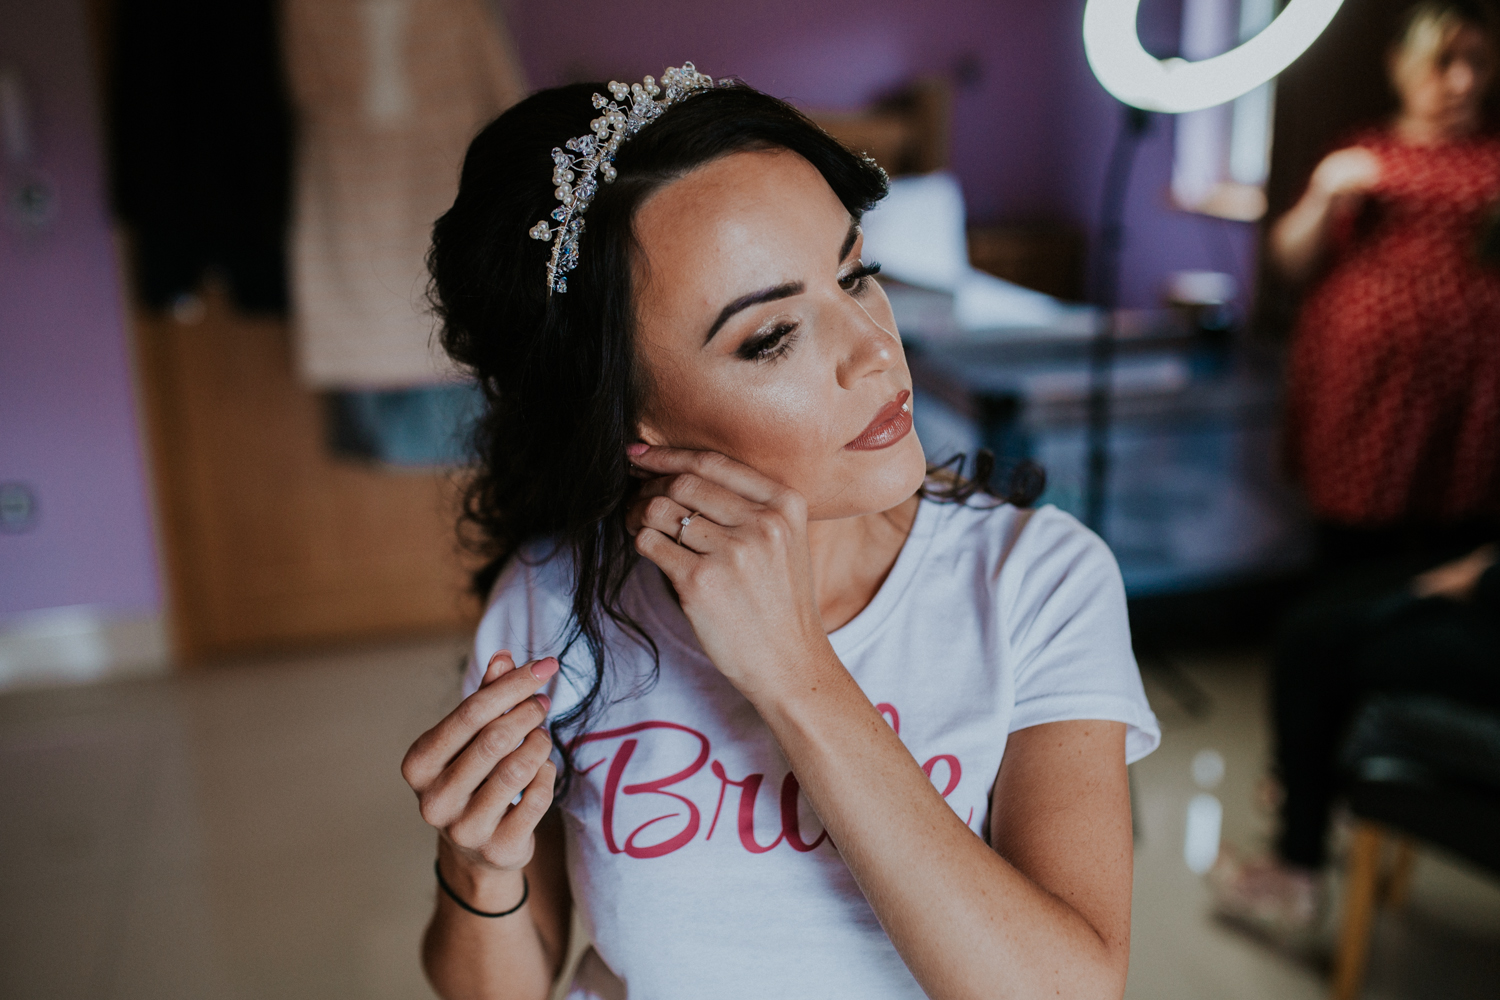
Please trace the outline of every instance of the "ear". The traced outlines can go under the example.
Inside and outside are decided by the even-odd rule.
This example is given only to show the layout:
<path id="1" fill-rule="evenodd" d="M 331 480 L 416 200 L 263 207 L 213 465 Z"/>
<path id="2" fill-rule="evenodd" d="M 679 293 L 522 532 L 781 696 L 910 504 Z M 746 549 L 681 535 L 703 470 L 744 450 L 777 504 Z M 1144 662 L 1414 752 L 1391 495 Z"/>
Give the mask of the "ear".
<path id="1" fill-rule="evenodd" d="M 637 425 L 637 439 L 653 447 L 659 447 L 667 444 L 667 437 L 648 419 L 643 418 Z"/>

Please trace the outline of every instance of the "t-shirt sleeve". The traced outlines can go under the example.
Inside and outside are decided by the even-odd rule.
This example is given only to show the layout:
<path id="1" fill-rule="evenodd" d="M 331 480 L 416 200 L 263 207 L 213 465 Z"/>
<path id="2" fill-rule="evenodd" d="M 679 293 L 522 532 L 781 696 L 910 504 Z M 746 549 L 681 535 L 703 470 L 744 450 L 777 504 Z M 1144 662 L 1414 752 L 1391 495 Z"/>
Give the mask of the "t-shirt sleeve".
<path id="1" fill-rule="evenodd" d="M 525 550 L 511 560 L 496 582 L 486 610 L 477 629 L 462 688 L 463 698 L 476 691 L 492 656 L 501 649 L 509 650 L 518 668 L 529 660 L 562 653 L 571 613 L 571 599 L 562 556 L 531 558 L 535 554 Z M 570 710 L 579 698 L 566 666 L 540 689 L 552 699 L 551 718 Z"/>
<path id="2" fill-rule="evenodd" d="M 1127 724 L 1126 757 L 1128 764 L 1150 753 L 1160 742 L 1160 728 L 1146 698 L 1132 649 L 1123 583 L 1114 557 L 1102 540 L 1069 515 L 1049 506 L 1035 511 L 1017 539 L 1001 572 L 1003 605 L 1009 612 L 1004 626 L 1015 668 L 1015 703 L 1010 732 L 1049 722 L 1091 719 L 1118 721 Z"/>

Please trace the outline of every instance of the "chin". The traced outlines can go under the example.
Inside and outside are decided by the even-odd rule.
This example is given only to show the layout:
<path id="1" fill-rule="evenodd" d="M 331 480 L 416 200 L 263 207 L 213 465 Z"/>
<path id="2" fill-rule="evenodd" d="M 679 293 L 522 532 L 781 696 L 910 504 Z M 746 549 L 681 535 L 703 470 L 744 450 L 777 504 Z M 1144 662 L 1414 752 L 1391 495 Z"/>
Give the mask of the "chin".
<path id="1" fill-rule="evenodd" d="M 809 520 L 832 520 L 882 512 L 900 505 L 912 497 L 923 484 L 926 473 L 926 458 L 914 430 L 888 448 L 872 452 L 855 453 L 853 462 L 841 469 L 836 481 L 818 493 L 827 498 L 809 508 Z"/>

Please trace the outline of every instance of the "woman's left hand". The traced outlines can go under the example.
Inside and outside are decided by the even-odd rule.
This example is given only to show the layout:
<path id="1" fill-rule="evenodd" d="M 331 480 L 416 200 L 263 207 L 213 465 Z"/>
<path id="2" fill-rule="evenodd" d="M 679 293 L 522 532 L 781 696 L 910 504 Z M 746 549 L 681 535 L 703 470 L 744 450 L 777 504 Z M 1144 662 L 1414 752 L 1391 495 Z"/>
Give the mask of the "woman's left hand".
<path id="1" fill-rule="evenodd" d="M 1483 575 L 1497 561 L 1497 546 L 1488 543 L 1463 557 L 1438 566 L 1415 577 L 1412 581 L 1411 588 L 1414 595 L 1420 598 L 1439 597 L 1462 602 L 1472 598 Z"/>
<path id="2" fill-rule="evenodd" d="M 637 550 L 661 569 L 670 580 L 706 654 L 731 682 L 751 699 L 807 676 L 822 658 L 833 656 L 816 602 L 809 557 L 806 502 L 798 493 L 719 453 L 662 447 L 636 445 L 629 456 L 635 467 L 650 477 L 627 514 L 627 528 L 635 534 Z"/>

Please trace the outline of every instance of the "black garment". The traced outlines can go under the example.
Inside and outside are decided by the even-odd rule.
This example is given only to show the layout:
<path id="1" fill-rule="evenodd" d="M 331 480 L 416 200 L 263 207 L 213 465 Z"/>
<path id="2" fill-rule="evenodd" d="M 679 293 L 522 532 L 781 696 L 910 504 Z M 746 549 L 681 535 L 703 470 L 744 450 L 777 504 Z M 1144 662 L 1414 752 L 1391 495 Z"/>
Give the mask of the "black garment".
<path id="1" fill-rule="evenodd" d="M 1492 566 L 1483 576 L 1472 599 L 1462 603 L 1443 598 L 1414 598 L 1409 591 L 1411 573 L 1435 564 L 1430 558 L 1422 567 L 1386 562 L 1383 569 L 1367 566 L 1357 578 L 1346 578 L 1321 590 L 1291 617 L 1280 638 L 1273 683 L 1276 764 L 1285 790 L 1278 852 L 1285 861 L 1312 869 L 1323 865 L 1330 808 L 1339 790 L 1337 752 L 1358 707 L 1374 693 L 1442 695 L 1469 704 L 1500 708 L 1500 566 Z"/>
<path id="2" fill-rule="evenodd" d="M 196 291 L 208 268 L 224 277 L 237 304 L 246 311 L 284 313 L 287 305 L 285 246 L 290 178 L 291 119 L 282 74 L 272 0 L 118 0 L 115 11 L 111 129 L 114 204 L 117 213 L 132 229 L 137 291 L 149 307 L 161 309 L 182 295 Z"/>
<path id="3" fill-rule="evenodd" d="M 1401 524 L 1379 527 L 1355 527 L 1321 520 L 1315 524 L 1318 555 L 1318 576 L 1325 581 L 1332 582 L 1372 572 L 1381 578 L 1408 571 L 1413 573 L 1464 555 L 1497 536 L 1497 525 L 1488 519 L 1451 523 L 1425 523 Z"/>

